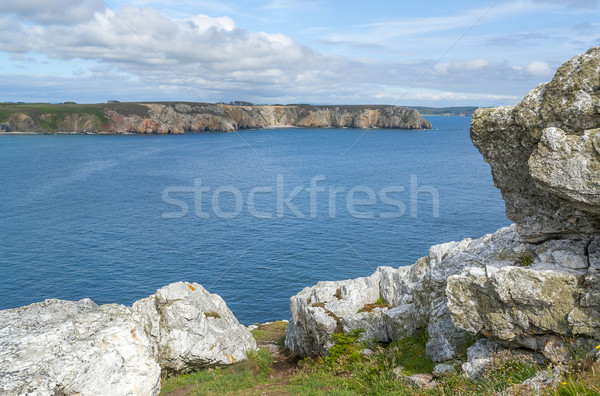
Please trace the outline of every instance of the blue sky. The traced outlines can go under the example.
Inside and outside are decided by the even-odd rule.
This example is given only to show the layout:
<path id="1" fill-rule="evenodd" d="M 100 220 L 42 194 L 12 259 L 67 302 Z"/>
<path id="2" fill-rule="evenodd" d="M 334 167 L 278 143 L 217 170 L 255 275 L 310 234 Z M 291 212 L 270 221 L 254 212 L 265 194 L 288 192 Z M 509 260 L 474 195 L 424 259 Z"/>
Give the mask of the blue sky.
<path id="1" fill-rule="evenodd" d="M 591 47 L 600 45 L 600 0 L 401 1 L 243 0 L 208 1 L 136 0 L 19 0 L 0 3 L 0 101 L 33 101 L 95 103 L 109 100 L 136 101 L 180 100 L 209 102 L 243 100 L 256 103 L 385 104 L 436 106 L 467 105 L 485 106 L 515 104 L 530 90 L 540 83 L 550 80 L 560 64 Z"/>

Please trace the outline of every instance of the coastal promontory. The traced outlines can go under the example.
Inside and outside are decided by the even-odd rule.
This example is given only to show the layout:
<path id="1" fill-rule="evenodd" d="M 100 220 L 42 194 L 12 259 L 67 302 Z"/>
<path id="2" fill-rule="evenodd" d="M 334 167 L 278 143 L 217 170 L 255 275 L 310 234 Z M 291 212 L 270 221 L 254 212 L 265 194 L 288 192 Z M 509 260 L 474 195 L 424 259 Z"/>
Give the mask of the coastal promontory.
<path id="1" fill-rule="evenodd" d="M 237 105 L 179 102 L 141 103 L 126 103 L 114 102 L 103 104 L 77 104 L 73 103 L 53 104 L 34 104 L 12 103 L 0 104 L 0 132 L 68 133 L 161 134 L 179 134 L 193 132 L 237 131 L 241 129 L 258 129 L 280 127 L 322 128 L 379 128 L 402 129 L 431 129 L 431 124 L 421 116 L 417 110 L 405 107 L 374 105 L 321 106 L 303 105 Z"/>

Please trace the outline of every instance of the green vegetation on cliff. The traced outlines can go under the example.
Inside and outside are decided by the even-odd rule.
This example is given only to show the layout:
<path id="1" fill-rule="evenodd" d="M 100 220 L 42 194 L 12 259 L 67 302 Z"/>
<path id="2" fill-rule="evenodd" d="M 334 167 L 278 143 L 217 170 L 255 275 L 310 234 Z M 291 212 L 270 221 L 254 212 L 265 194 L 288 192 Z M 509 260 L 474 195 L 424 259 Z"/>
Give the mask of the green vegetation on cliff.
<path id="1" fill-rule="evenodd" d="M 8 123 L 12 116 L 21 114 L 27 116 L 43 129 L 52 132 L 59 131 L 61 127 L 69 117 L 77 116 L 81 118 L 87 118 L 93 121 L 98 127 L 109 124 L 109 118 L 105 115 L 101 105 L 91 104 L 77 104 L 72 102 L 63 104 L 33 103 L 29 104 L 19 103 L 0 103 L 0 123 Z"/>
<path id="2" fill-rule="evenodd" d="M 425 348 L 428 332 L 423 328 L 410 337 L 386 345 L 358 340 L 362 331 L 355 331 L 348 334 L 334 336 L 330 356 L 302 359 L 292 356 L 286 349 L 280 349 L 270 354 L 265 348 L 273 349 L 274 345 L 280 345 L 285 326 L 285 322 L 275 322 L 268 325 L 261 325 L 252 332 L 261 347 L 258 352 L 249 354 L 248 360 L 223 368 L 212 368 L 189 374 L 164 378 L 161 395 L 229 395 L 233 394 L 252 395 L 276 394 L 295 395 L 431 395 L 491 395 L 503 392 L 508 395 L 547 395 L 551 396 L 572 395 L 597 395 L 600 388 L 600 363 L 595 362 L 590 354 L 584 354 L 564 365 L 562 379 L 546 388 L 535 389 L 530 385 L 519 385 L 530 378 L 545 373 L 551 376 L 553 368 L 537 365 L 531 359 L 505 351 L 496 353 L 477 380 L 468 380 L 459 369 L 466 358 L 466 344 L 463 353 L 457 360 L 449 362 L 451 370 L 435 379 L 431 375 L 435 364 L 426 357 Z"/>

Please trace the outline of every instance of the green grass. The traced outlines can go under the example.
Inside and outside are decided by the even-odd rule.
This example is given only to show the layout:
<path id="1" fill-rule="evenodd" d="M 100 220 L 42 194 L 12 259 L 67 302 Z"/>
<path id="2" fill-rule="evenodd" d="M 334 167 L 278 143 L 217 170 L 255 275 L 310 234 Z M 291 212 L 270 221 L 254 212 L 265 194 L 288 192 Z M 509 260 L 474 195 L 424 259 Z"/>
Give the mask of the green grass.
<path id="1" fill-rule="evenodd" d="M 247 360 L 222 368 L 204 370 L 194 373 L 175 376 L 164 379 L 161 390 L 161 394 L 168 393 L 183 388 L 188 388 L 192 394 L 202 395 L 219 394 L 242 391 L 248 389 L 267 383 L 269 374 L 271 373 L 273 361 L 269 352 L 260 349 L 256 352 L 252 352 L 248 353 Z"/>
<path id="2" fill-rule="evenodd" d="M 278 342 L 283 336 L 284 338 L 287 328 L 287 322 L 281 321 L 277 321 L 267 325 L 260 325 L 255 329 L 251 331 L 256 341 L 274 341 Z"/>
<path id="3" fill-rule="evenodd" d="M 522 395 L 534 395 L 526 390 L 519 389 L 517 384 L 548 368 L 537 366 L 531 359 L 508 352 L 497 353 L 480 378 L 475 381 L 467 380 L 458 369 L 437 380 L 437 386 L 431 390 L 415 389 L 397 379 L 394 369 L 402 365 L 402 375 L 431 373 L 435 364 L 426 357 L 425 350 L 428 334 L 426 329 L 420 329 L 411 336 L 387 345 L 361 340 L 362 330 L 356 330 L 347 334 L 335 334 L 331 336 L 334 344 L 330 350 L 330 355 L 300 360 L 294 372 L 284 379 L 270 379 L 273 361 L 268 353 L 262 350 L 255 354 L 248 354 L 249 360 L 224 368 L 214 369 L 166 379 L 163 384 L 162 392 L 167 393 L 176 389 L 185 388 L 192 395 L 213 395 L 236 394 L 248 395 L 277 394 L 300 395 L 421 395 L 445 395 L 449 396 L 468 395 L 492 395 L 511 387 Z M 595 363 L 589 354 L 573 361 L 562 383 L 555 390 L 549 390 L 545 393 L 553 396 L 600 395 L 600 363 Z M 265 341 L 273 341 L 280 336 L 284 323 L 277 323 L 261 327 L 252 332 L 256 338 Z M 359 352 L 366 348 L 373 350 L 374 354 L 365 357 Z M 474 337 L 465 343 L 464 350 L 475 341 Z M 464 355 L 458 359 L 465 359 Z"/>
<path id="4" fill-rule="evenodd" d="M 428 339 L 428 334 L 426 329 L 419 329 L 411 336 L 392 343 L 388 348 L 393 352 L 394 364 L 404 366 L 403 372 L 409 375 L 423 373 L 431 373 L 435 365 L 426 355 L 426 343 Z"/>

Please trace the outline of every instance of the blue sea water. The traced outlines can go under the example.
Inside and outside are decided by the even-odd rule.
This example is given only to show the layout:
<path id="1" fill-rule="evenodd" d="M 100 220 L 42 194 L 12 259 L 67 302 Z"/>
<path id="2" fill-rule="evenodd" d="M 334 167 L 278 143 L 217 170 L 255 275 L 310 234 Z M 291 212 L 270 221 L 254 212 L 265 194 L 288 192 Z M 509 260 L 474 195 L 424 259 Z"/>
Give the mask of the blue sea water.
<path id="1" fill-rule="evenodd" d="M 0 310 L 53 298 L 77 300 L 88 296 L 98 303 L 129 303 L 152 294 L 163 285 L 182 280 L 201 283 L 211 292 L 220 294 L 243 324 L 289 317 L 289 297 L 321 280 L 338 280 L 370 275 L 378 266 L 405 266 L 426 254 L 430 245 L 468 237 L 477 238 L 509 224 L 499 192 L 493 185 L 489 167 L 469 140 L 469 117 L 427 117 L 435 128 L 429 131 L 326 129 L 272 129 L 234 133 L 209 133 L 168 136 L 0 136 Z"/>

